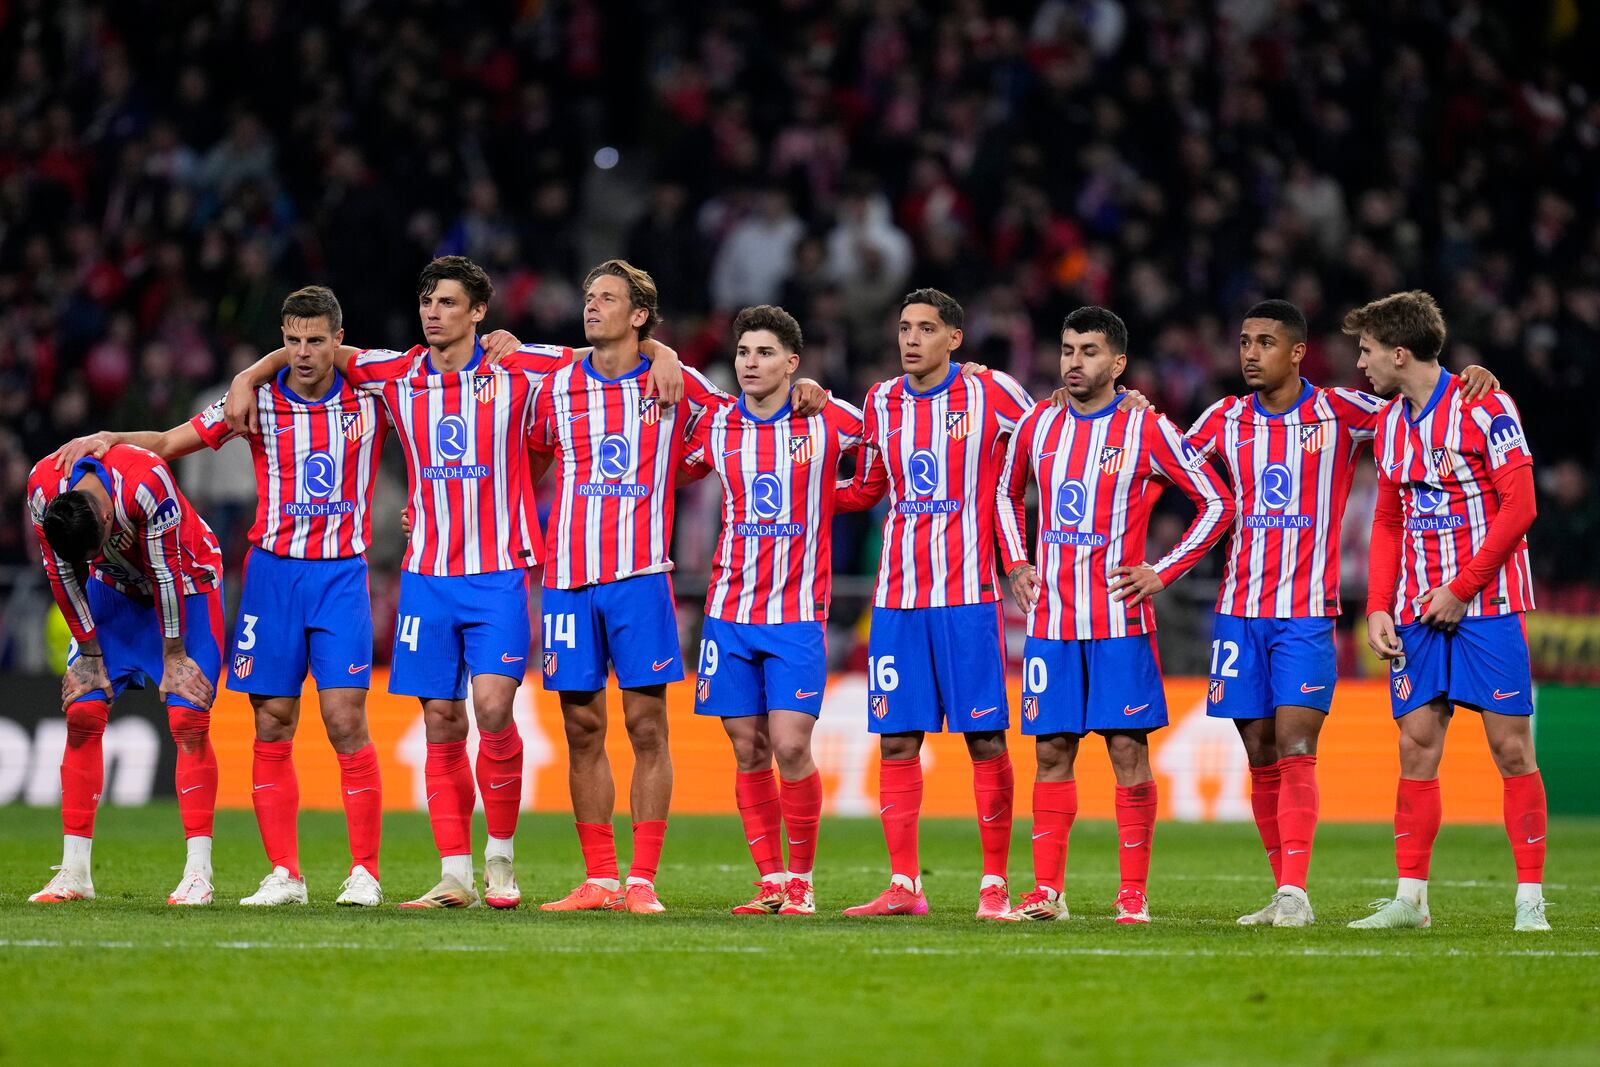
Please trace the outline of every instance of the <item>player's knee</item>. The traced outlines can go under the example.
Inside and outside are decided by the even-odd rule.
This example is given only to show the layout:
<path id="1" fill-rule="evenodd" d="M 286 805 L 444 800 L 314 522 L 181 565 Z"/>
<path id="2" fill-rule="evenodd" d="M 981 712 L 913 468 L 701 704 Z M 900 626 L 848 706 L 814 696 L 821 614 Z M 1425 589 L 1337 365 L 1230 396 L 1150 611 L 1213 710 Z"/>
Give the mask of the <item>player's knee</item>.
<path id="1" fill-rule="evenodd" d="M 627 728 L 631 744 L 636 755 L 654 755 L 667 751 L 667 727 L 664 717 L 648 716 L 632 720 L 627 724 Z"/>
<path id="2" fill-rule="evenodd" d="M 1420 739 L 1409 734 L 1402 733 L 1399 746 L 1399 753 L 1402 771 L 1410 776 L 1421 774 L 1431 778 L 1436 771 L 1442 754 L 1442 744 L 1436 744 L 1430 739 Z"/>
<path id="3" fill-rule="evenodd" d="M 741 737 L 733 739 L 732 745 L 738 769 L 742 773 L 754 773 L 770 767 L 773 756 L 772 747 L 761 737 Z"/>
<path id="4" fill-rule="evenodd" d="M 793 770 L 804 766 L 810 760 L 810 748 L 807 738 L 783 738 L 773 742 L 772 747 L 774 756 L 781 770 Z"/>
<path id="5" fill-rule="evenodd" d="M 349 755 L 362 749 L 370 742 L 364 718 L 358 715 L 352 716 L 339 716 L 329 717 L 326 721 L 326 728 L 330 744 L 340 755 Z"/>
<path id="6" fill-rule="evenodd" d="M 1001 732 L 986 732 L 984 733 L 970 733 L 966 735 L 966 742 L 970 756 L 974 761 L 978 761 L 996 758 L 1006 751 L 1005 735 Z"/>
<path id="7" fill-rule="evenodd" d="M 188 752 L 203 748 L 206 742 L 209 730 L 210 712 L 181 705 L 169 705 L 168 710 L 169 731 L 180 750 Z"/>
<path id="8" fill-rule="evenodd" d="M 1531 738 L 1518 735 L 1496 738 L 1491 741 L 1491 754 L 1502 776 L 1510 777 L 1531 773 L 1535 768 L 1534 750 Z"/>
<path id="9" fill-rule="evenodd" d="M 102 701 L 80 701 L 68 707 L 66 711 L 67 733 L 67 745 L 72 748 L 77 748 L 103 735 L 108 719 L 108 708 Z"/>

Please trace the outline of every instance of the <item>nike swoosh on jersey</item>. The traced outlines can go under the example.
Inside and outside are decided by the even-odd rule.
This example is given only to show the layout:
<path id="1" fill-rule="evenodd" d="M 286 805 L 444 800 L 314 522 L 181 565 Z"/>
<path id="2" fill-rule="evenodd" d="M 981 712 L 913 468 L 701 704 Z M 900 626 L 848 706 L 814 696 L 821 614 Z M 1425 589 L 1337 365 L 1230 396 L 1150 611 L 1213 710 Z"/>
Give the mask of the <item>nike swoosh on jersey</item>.
<path id="1" fill-rule="evenodd" d="M 520 656 L 512 656 L 503 652 L 500 660 L 504 663 L 511 663 L 523 661 L 524 657 Z"/>
<path id="2" fill-rule="evenodd" d="M 348 666 L 348 673 L 352 675 L 358 674 L 368 669 L 369 665 L 365 664 L 359 665 L 352 664 Z"/>
<path id="3" fill-rule="evenodd" d="M 1300 690 L 1304 695 L 1326 689 L 1327 685 L 1320 685 L 1312 686 L 1302 683 Z"/>
<path id="4" fill-rule="evenodd" d="M 652 663 L 652 670 L 656 672 L 663 670 L 671 664 L 671 659 L 661 661 Z"/>

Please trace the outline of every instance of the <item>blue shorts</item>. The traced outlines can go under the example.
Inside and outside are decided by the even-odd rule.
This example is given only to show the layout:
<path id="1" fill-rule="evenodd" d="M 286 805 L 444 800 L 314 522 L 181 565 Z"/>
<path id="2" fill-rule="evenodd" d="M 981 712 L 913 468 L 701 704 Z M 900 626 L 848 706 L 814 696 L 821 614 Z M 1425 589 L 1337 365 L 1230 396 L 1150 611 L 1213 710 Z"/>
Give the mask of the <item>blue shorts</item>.
<path id="1" fill-rule="evenodd" d="M 1056 640 L 1029 636 L 1024 643 L 1024 681 L 1022 709 L 1022 734 L 1033 736 L 1067 733 L 1081 736 L 1091 731 L 1135 731 L 1157 729 L 1169 722 L 1154 633 L 1127 637 L 1080 640 Z"/>
<path id="2" fill-rule="evenodd" d="M 389 689 L 391 693 L 429 699 L 465 699 L 470 676 L 493 674 L 522 680 L 531 642 L 528 611 L 528 571 L 517 568 L 476 575 L 434 576 L 402 571 Z"/>
<path id="3" fill-rule="evenodd" d="M 286 559 L 252 546 L 246 559 L 239 611 L 235 626 L 226 685 L 232 691 L 263 696 L 299 696 L 309 667 L 318 689 L 370 687 L 373 634 L 365 557 L 327 560 Z"/>
<path id="4" fill-rule="evenodd" d="M 696 713 L 730 718 L 765 714 L 772 710 L 793 710 L 819 717 L 827 673 L 825 625 L 819 621 L 774 624 L 736 623 L 707 616 L 703 628 L 696 689 Z"/>
<path id="5" fill-rule="evenodd" d="M 912 609 L 873 608 L 869 640 L 868 727 L 871 733 L 1004 731 L 1010 725 L 999 603 Z"/>
<path id="6" fill-rule="evenodd" d="M 567 590 L 543 588 L 543 685 L 546 691 L 591 692 L 605 688 L 608 668 L 614 667 L 619 687 L 632 690 L 684 679 L 674 597 L 669 574 L 655 573 Z"/>
<path id="7" fill-rule="evenodd" d="M 1272 618 L 1250 618 L 1217 613 L 1213 617 L 1213 634 L 1207 714 L 1213 717 L 1236 719 L 1273 718 L 1277 708 L 1292 706 L 1329 712 L 1337 678 L 1333 617 Z"/>
<path id="8" fill-rule="evenodd" d="M 1531 715 L 1533 711 L 1530 656 L 1521 614 L 1463 618 L 1455 633 L 1447 633 L 1420 622 L 1399 626 L 1396 632 L 1404 654 L 1391 662 L 1390 691 L 1393 715 L 1396 719 L 1442 696 L 1456 705 L 1508 715 Z"/>
<path id="9" fill-rule="evenodd" d="M 86 596 L 112 688 L 113 699 L 127 689 L 159 685 L 164 671 L 163 650 L 160 621 L 154 605 L 141 603 L 93 577 L 84 583 Z M 220 590 L 184 596 L 184 649 L 214 686 L 218 682 L 222 664 L 222 607 Z M 206 710 L 178 696 L 167 697 L 167 704 Z M 78 645 L 74 640 L 69 651 L 69 664 L 78 658 Z"/>

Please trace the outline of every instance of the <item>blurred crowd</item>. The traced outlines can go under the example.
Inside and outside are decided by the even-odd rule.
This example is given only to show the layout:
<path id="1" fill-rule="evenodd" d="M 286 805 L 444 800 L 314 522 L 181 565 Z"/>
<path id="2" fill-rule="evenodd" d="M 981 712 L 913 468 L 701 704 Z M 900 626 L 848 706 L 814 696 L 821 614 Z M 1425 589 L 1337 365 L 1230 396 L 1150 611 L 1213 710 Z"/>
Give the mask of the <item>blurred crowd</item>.
<path id="1" fill-rule="evenodd" d="M 1430 288 L 1448 314 L 1450 366 L 1481 362 L 1499 375 L 1527 413 L 1542 498 L 1533 560 L 1543 583 L 1600 585 L 1600 442 L 1580 405 L 1600 384 L 1600 118 L 1595 15 L 1570 2 L 1318 2 L 1138 0 L 773 0 L 687 4 L 609 0 L 280 0 L 8 0 L 0 4 L 0 448 L 0 566 L 29 559 L 21 490 L 31 461 L 88 429 L 171 426 L 212 397 L 237 367 L 278 343 L 278 303 L 289 289 L 316 280 L 338 291 L 353 344 L 404 346 L 415 340 L 414 275 L 433 254 L 462 252 L 486 264 L 498 289 L 488 322 L 530 340 L 578 341 L 579 279 L 594 260 L 621 253 L 661 282 L 666 341 L 715 374 L 727 361 L 730 314 L 747 303 L 783 302 L 806 329 L 805 370 L 852 399 L 897 368 L 892 322 L 898 296 L 913 285 L 945 288 L 966 304 L 966 356 L 1014 373 L 1039 395 L 1055 383 L 1058 323 L 1077 304 L 1105 303 L 1126 318 L 1133 336 L 1130 381 L 1181 423 L 1239 382 L 1234 337 L 1241 309 L 1267 295 L 1295 300 L 1314 325 L 1306 373 L 1319 382 L 1357 384 L 1353 350 L 1337 327 L 1346 308 L 1402 287 Z M 237 552 L 252 500 L 247 473 L 221 462 L 184 474 L 186 489 Z M 875 549 L 865 526 L 840 549 L 845 570 L 870 571 Z"/>

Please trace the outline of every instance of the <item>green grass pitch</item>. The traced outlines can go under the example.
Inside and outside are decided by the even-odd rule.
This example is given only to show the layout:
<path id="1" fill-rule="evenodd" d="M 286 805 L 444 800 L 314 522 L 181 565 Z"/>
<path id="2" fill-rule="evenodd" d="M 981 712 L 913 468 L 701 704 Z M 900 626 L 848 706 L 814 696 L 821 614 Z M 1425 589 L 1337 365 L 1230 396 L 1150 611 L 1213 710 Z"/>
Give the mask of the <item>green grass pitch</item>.
<path id="1" fill-rule="evenodd" d="M 1114 828 L 1092 821 L 1075 826 L 1068 872 L 1069 922 L 1012 926 L 975 922 L 977 834 L 963 819 L 925 823 L 922 850 L 933 914 L 923 919 L 846 920 L 836 913 L 886 884 L 885 857 L 876 820 L 824 820 L 817 917 L 732 919 L 726 909 L 748 894 L 752 871 L 734 818 L 674 818 L 658 883 L 669 912 L 661 916 L 472 912 L 357 911 L 330 904 L 343 874 L 343 819 L 327 812 L 302 816 L 302 853 L 314 902 L 309 908 L 249 911 L 234 905 L 266 871 L 250 813 L 224 812 L 217 821 L 217 904 L 206 909 L 176 910 L 161 903 L 181 869 L 180 829 L 172 806 L 103 811 L 96 846 L 97 902 L 49 907 L 25 904 L 59 854 L 54 812 L 0 808 L 0 1063 L 328 1063 L 351 1059 L 412 1063 L 783 1063 L 1376 1064 L 1600 1063 L 1600 821 L 1553 821 L 1547 886 L 1553 934 L 1514 935 L 1509 850 L 1499 827 L 1445 827 L 1433 862 L 1432 931 L 1357 932 L 1343 926 L 1393 886 L 1386 826 L 1324 826 L 1319 833 L 1311 886 L 1319 924 L 1308 930 L 1242 929 L 1233 918 L 1263 903 L 1272 887 L 1251 826 L 1160 825 L 1155 845 L 1149 929 L 1117 927 L 1108 918 L 1116 881 Z M 525 816 L 519 835 L 519 877 L 529 904 L 561 894 L 581 877 L 576 840 L 566 817 Z M 430 887 L 437 869 L 424 816 L 407 814 L 386 819 L 383 882 L 391 902 Z M 1024 817 L 1013 854 L 1014 886 L 1023 887 L 1030 863 Z"/>

